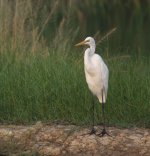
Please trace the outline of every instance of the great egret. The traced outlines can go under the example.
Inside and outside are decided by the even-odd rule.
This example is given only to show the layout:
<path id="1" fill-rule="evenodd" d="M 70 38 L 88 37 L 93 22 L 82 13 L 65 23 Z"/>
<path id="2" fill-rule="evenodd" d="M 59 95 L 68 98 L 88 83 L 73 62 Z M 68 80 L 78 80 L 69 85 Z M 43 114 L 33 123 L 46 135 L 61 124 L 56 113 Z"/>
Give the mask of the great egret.
<path id="1" fill-rule="evenodd" d="M 76 46 L 86 45 L 89 46 L 85 51 L 84 56 L 84 66 L 86 81 L 90 90 L 93 94 L 93 95 L 97 96 L 98 99 L 101 104 L 102 102 L 102 106 L 103 124 L 103 128 L 102 132 L 97 135 L 102 136 L 106 135 L 105 134 L 109 135 L 106 130 L 105 127 L 105 117 L 104 106 L 106 102 L 108 86 L 109 71 L 106 65 L 101 57 L 97 54 L 95 54 L 95 47 L 96 49 L 95 40 L 91 37 L 87 37 L 85 40 L 75 45 Z M 94 101 L 93 104 L 93 122 L 92 129 L 90 133 L 91 134 L 96 134 L 96 130 L 94 128 Z"/>

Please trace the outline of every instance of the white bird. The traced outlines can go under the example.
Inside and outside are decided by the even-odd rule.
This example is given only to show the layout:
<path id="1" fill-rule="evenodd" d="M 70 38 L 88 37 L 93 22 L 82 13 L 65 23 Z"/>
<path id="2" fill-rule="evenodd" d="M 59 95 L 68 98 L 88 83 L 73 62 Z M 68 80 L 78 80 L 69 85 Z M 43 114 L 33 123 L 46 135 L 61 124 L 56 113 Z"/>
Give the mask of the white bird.
<path id="1" fill-rule="evenodd" d="M 103 60 L 99 55 L 95 53 L 95 47 L 96 49 L 95 40 L 91 37 L 87 37 L 85 40 L 75 45 L 76 46 L 85 45 L 90 46 L 85 50 L 84 57 L 84 69 L 85 73 L 86 81 L 90 90 L 98 99 L 101 104 L 102 102 L 103 124 L 103 128 L 102 132 L 97 135 L 101 136 L 104 136 L 105 134 L 110 135 L 106 132 L 105 125 L 105 121 L 104 106 L 105 102 L 106 104 L 108 85 L 109 71 L 106 65 Z M 94 128 L 94 101 L 93 104 L 93 123 L 92 132 L 91 130 L 90 134 L 96 134 L 96 130 Z"/>

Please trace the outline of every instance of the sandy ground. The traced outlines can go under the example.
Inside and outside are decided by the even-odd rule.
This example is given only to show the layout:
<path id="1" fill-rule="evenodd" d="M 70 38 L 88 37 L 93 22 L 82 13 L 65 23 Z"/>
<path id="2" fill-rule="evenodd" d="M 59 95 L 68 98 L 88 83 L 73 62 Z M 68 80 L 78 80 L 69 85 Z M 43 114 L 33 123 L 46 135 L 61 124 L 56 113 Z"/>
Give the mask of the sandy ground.
<path id="1" fill-rule="evenodd" d="M 7 125 L 0 125 L 0 155 L 29 155 L 40 155 L 49 156 L 53 155 L 68 156 L 98 156 L 128 156 L 126 155 L 133 156 L 150 156 L 150 129 L 139 128 L 125 129 L 120 129 L 113 127 L 108 127 L 108 130 L 112 137 L 106 136 L 102 137 L 102 138 L 95 135 L 87 135 L 90 129 L 73 125 L 58 125 L 54 124 L 48 125 L 40 123 L 42 122 L 38 122 L 34 125 L 29 126 Z M 102 127 L 96 127 L 97 131 L 101 131 Z"/>

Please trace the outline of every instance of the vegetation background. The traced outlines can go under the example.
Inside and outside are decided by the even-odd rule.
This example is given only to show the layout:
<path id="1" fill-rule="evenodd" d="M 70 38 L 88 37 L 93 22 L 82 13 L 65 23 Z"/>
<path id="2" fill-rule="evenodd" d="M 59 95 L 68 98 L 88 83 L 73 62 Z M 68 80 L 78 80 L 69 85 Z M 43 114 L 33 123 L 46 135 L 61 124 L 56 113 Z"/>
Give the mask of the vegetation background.
<path id="1" fill-rule="evenodd" d="M 88 90 L 84 77 L 83 60 L 83 49 L 77 49 L 73 45 L 88 36 L 94 36 L 97 42 L 109 31 L 116 27 L 117 29 L 113 34 L 97 45 L 97 51 L 104 59 L 110 70 L 109 92 L 106 106 L 107 118 L 109 125 L 115 125 L 123 127 L 136 126 L 150 127 L 150 33 L 150 0 L 131 0 L 111 0 L 113 1 L 105 0 L 87 0 L 83 1 L 77 0 L 0 0 L 0 122 L 11 123 L 31 123 L 35 121 L 40 120 L 47 122 L 66 122 L 86 125 L 91 123 L 91 94 Z M 97 100 L 97 108 L 95 114 L 97 124 L 101 123 L 101 109 Z"/>

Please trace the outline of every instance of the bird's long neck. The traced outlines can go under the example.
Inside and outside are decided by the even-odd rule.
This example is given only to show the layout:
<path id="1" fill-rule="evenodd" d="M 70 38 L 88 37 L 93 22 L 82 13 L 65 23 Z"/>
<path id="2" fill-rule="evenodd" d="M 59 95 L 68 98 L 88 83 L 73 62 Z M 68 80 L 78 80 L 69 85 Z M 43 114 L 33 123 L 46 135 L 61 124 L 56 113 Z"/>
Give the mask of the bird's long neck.
<path id="1" fill-rule="evenodd" d="M 84 63 L 87 68 L 90 64 L 90 67 L 92 65 L 91 58 L 92 56 L 95 52 L 95 45 L 91 46 L 85 50 L 84 57 Z"/>
<path id="2" fill-rule="evenodd" d="M 85 57 L 91 57 L 95 52 L 95 44 L 91 45 L 90 46 L 90 47 L 85 50 L 85 55 L 84 53 Z"/>
<path id="3" fill-rule="evenodd" d="M 95 52 L 95 44 L 91 44 L 93 45 L 90 45 L 90 53 L 92 56 Z"/>

